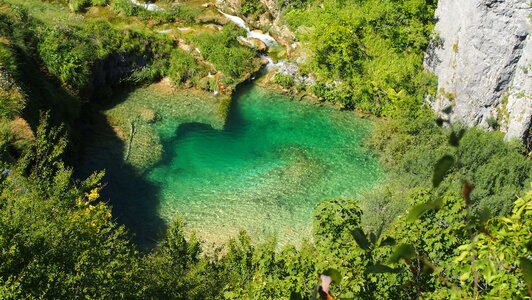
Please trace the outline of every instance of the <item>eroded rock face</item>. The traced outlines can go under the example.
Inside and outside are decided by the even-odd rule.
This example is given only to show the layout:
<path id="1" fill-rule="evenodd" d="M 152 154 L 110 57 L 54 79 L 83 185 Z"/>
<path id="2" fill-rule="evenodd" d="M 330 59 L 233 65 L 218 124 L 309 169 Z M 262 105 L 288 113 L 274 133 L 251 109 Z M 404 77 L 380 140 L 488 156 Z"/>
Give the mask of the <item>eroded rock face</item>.
<path id="1" fill-rule="evenodd" d="M 450 121 L 460 121 L 470 126 L 479 125 L 487 128 L 495 126 L 506 133 L 506 139 L 517 138 L 527 143 L 530 132 L 532 113 L 532 63 L 531 26 L 530 17 L 532 10 L 528 0 L 440 0 L 436 12 L 436 37 L 427 51 L 425 61 L 426 67 L 438 76 L 438 94 L 431 102 L 432 107 L 437 111 L 451 104 L 455 106 Z"/>

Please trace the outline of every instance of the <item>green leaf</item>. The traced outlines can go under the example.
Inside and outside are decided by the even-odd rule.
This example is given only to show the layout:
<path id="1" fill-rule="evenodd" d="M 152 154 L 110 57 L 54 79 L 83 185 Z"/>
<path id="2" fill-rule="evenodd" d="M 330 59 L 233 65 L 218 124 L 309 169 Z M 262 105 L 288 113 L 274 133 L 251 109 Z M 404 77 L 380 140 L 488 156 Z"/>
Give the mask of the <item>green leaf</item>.
<path id="1" fill-rule="evenodd" d="M 340 284 L 342 277 L 341 273 L 338 270 L 330 268 L 331 269 L 327 269 L 323 274 L 328 276 L 332 278 L 332 279 L 336 284 Z"/>
<path id="2" fill-rule="evenodd" d="M 380 242 L 380 246 L 391 246 L 395 245 L 396 242 L 394 238 L 390 237 L 388 237 L 386 238 Z"/>
<path id="3" fill-rule="evenodd" d="M 451 105 L 448 106 L 443 109 L 442 110 L 443 113 L 448 114 L 452 113 L 453 109 Z"/>
<path id="4" fill-rule="evenodd" d="M 377 240 L 377 235 L 376 237 L 375 233 L 371 232 L 370 234 L 370 238 L 371 244 L 375 244 Z"/>
<path id="5" fill-rule="evenodd" d="M 532 289 L 532 261 L 530 258 L 526 257 L 521 257 L 520 260 L 520 267 L 523 274 L 523 276 L 527 285 L 529 289 Z"/>
<path id="6" fill-rule="evenodd" d="M 432 208 L 429 204 L 421 204 L 414 206 L 409 212 L 409 213 L 406 218 L 408 222 L 412 222 L 418 219 L 419 219 L 419 217 Z"/>
<path id="7" fill-rule="evenodd" d="M 394 251 L 388 260 L 389 263 L 396 263 L 401 259 L 407 258 L 411 258 L 415 256 L 415 250 L 413 246 L 408 244 L 400 244 Z"/>
<path id="8" fill-rule="evenodd" d="M 491 216 L 489 209 L 485 208 L 483 209 L 482 209 L 479 215 L 479 221 L 482 225 L 483 224 L 489 220 Z"/>
<path id="9" fill-rule="evenodd" d="M 429 275 L 433 273 L 434 272 L 434 268 L 426 264 L 423 264 L 422 272 L 427 275 Z"/>
<path id="10" fill-rule="evenodd" d="M 320 286 L 319 284 L 317 285 L 316 285 L 313 291 L 313 295 L 312 300 L 318 300 L 319 294 L 318 295 L 318 290 Z"/>
<path id="11" fill-rule="evenodd" d="M 290 295 L 290 300 L 303 300 L 303 297 L 298 293 L 294 291 L 292 291 Z"/>
<path id="12" fill-rule="evenodd" d="M 371 273 L 375 274 L 384 273 L 398 273 L 402 270 L 398 268 L 392 268 L 388 266 L 380 264 L 375 264 L 377 265 L 368 266 L 365 271 L 366 274 L 370 274 Z"/>
<path id="13" fill-rule="evenodd" d="M 449 144 L 455 147 L 458 147 L 461 139 L 463 136 L 465 132 L 465 129 L 461 129 L 457 132 L 452 132 L 449 138 Z"/>
<path id="14" fill-rule="evenodd" d="M 362 229 L 360 228 L 355 228 L 355 229 L 351 231 L 351 233 L 355 239 L 355 240 L 360 247 L 364 250 L 369 250 L 370 248 L 370 243 L 367 238 Z"/>
<path id="15" fill-rule="evenodd" d="M 433 178 L 432 182 L 434 187 L 438 187 L 445 177 L 447 173 L 452 167 L 454 165 L 455 161 L 453 157 L 449 155 L 444 155 L 436 164 L 434 170 Z"/>

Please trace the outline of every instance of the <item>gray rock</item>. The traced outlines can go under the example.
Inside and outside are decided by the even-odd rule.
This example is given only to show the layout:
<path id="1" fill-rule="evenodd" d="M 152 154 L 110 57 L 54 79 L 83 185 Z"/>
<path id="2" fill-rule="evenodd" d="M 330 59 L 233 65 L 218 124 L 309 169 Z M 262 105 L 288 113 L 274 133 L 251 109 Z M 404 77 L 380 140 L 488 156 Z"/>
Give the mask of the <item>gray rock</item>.
<path id="1" fill-rule="evenodd" d="M 528 0 L 439 0 L 436 12 L 437 23 L 435 29 L 436 35 L 428 49 L 425 58 L 426 68 L 434 72 L 438 77 L 438 93 L 435 99 L 431 99 L 431 106 L 437 111 L 451 104 L 454 108 L 450 121 L 458 121 L 470 126 L 478 125 L 487 128 L 496 119 L 500 130 L 506 132 L 506 139 L 516 138 L 526 141 L 529 137 L 532 114 L 532 46 L 530 42 L 531 25 L 530 18 L 532 10 Z"/>
<path id="2" fill-rule="evenodd" d="M 294 78 L 294 82 L 297 84 L 302 84 L 306 86 L 311 86 L 315 85 L 315 79 L 313 76 L 309 75 L 304 75 L 299 72 L 299 67 L 297 63 L 289 62 L 284 62 L 284 63 L 280 65 L 277 71 L 277 73 Z"/>

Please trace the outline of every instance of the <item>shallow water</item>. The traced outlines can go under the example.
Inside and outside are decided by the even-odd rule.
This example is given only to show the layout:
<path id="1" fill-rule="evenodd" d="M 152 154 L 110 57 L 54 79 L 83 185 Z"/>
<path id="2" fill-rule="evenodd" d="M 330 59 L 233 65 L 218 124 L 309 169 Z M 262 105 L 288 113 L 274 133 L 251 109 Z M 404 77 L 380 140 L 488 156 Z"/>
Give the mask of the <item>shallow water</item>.
<path id="1" fill-rule="evenodd" d="M 353 198 L 379 183 L 382 173 L 376 161 L 361 145 L 371 130 L 369 121 L 361 119 L 353 112 L 340 111 L 305 101 L 292 100 L 275 92 L 250 85 L 239 88 L 223 131 L 219 112 L 224 100 L 211 94 L 189 91 L 173 91 L 162 83 L 127 92 L 86 122 L 91 125 L 86 132 L 84 154 L 77 169 L 79 178 L 84 178 L 95 170 L 107 170 L 103 198 L 112 205 L 114 216 L 132 232 L 138 244 L 150 248 L 166 225 L 180 215 L 185 219 L 187 232 L 195 229 L 200 237 L 210 243 L 221 244 L 245 229 L 257 242 L 274 233 L 280 244 L 297 244 L 304 238 L 311 238 L 312 211 L 322 198 L 333 197 Z"/>
<path id="2" fill-rule="evenodd" d="M 313 209 L 323 197 L 355 197 L 361 192 L 374 186 L 382 175 L 377 163 L 361 145 L 370 130 L 368 122 L 359 118 L 353 112 L 343 112 L 327 107 L 320 107 L 305 101 L 295 101 L 271 91 L 256 87 L 242 88 L 236 98 L 224 130 L 218 130 L 201 123 L 184 123 L 177 120 L 167 119 L 154 125 L 161 138 L 164 151 L 163 159 L 143 176 L 152 184 L 160 188 L 158 213 L 164 220 L 171 221 L 178 215 L 184 216 L 188 229 L 193 228 L 208 242 L 222 243 L 244 228 L 256 241 L 274 233 L 281 244 L 298 243 L 301 239 L 310 237 Z"/>

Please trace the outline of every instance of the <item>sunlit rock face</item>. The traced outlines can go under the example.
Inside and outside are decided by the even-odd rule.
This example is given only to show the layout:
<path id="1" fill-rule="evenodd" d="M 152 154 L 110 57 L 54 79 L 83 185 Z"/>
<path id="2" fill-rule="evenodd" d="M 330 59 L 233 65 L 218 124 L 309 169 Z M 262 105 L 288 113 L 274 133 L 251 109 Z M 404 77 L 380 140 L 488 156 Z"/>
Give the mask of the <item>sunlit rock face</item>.
<path id="1" fill-rule="evenodd" d="M 530 129 L 532 112 L 532 46 L 530 42 L 531 23 L 530 18 L 532 10 L 528 0 L 440 0 L 436 12 L 435 38 L 427 51 L 425 61 L 426 67 L 438 76 L 438 94 L 431 102 L 432 107 L 438 111 L 450 104 L 454 105 L 454 110 L 451 116 L 453 122 L 459 121 L 471 126 L 478 125 L 488 128 L 495 127 L 506 133 L 506 139 L 517 138 L 529 144 Z"/>

